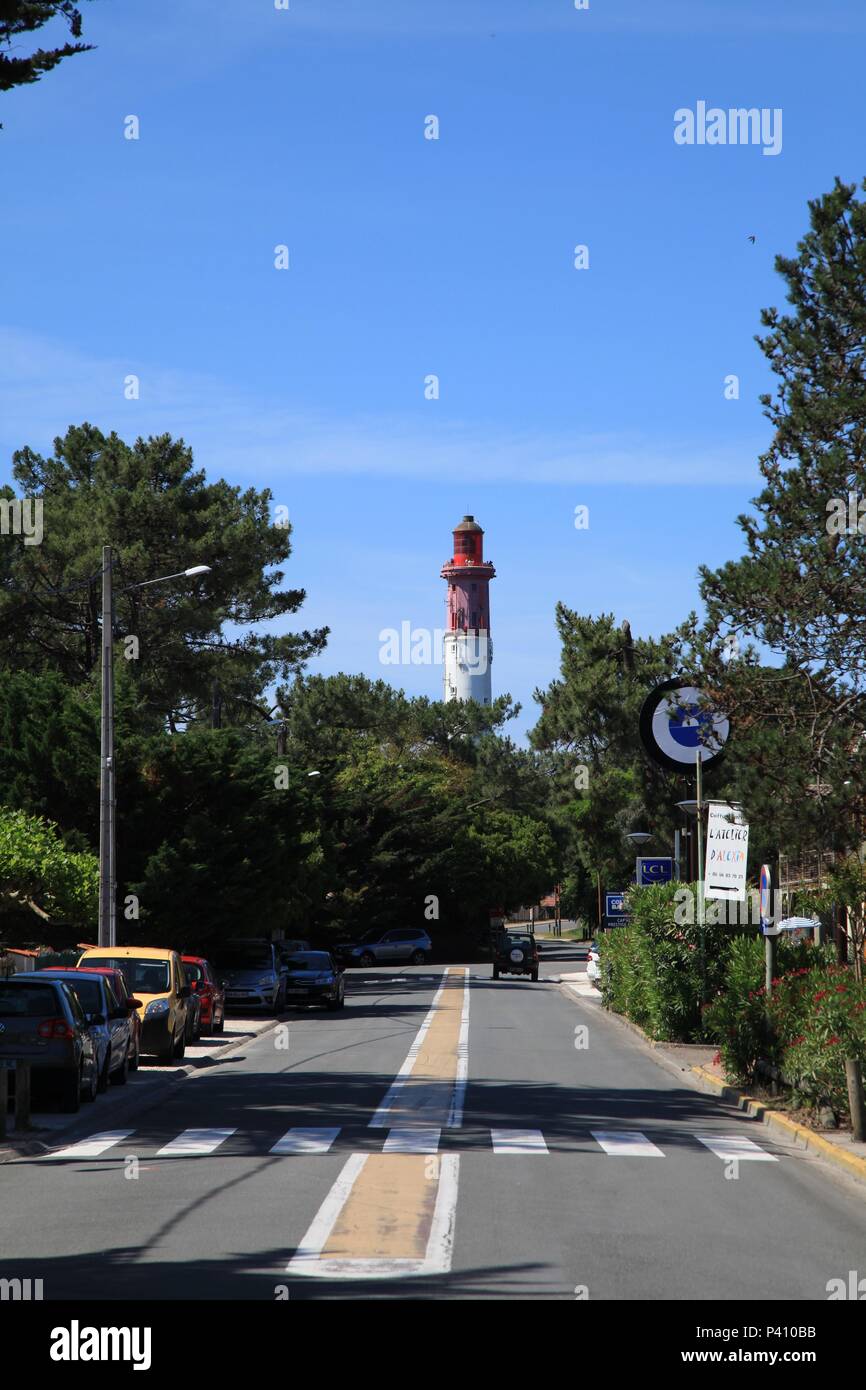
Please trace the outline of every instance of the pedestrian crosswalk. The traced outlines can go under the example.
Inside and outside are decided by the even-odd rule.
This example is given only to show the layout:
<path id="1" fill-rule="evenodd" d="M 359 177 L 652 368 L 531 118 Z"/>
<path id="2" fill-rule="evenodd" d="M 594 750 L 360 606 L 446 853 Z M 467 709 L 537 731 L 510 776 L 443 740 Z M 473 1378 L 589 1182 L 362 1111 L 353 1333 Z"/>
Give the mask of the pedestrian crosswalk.
<path id="1" fill-rule="evenodd" d="M 491 1152 L 497 1155 L 545 1155 L 592 1151 L 607 1157 L 664 1158 L 675 1152 L 711 1153 L 721 1160 L 776 1162 L 779 1157 L 746 1135 L 733 1132 L 723 1134 L 677 1131 L 653 1136 L 630 1129 L 594 1129 L 554 1137 L 536 1129 L 503 1128 L 455 1130 L 444 1130 L 428 1127 L 392 1128 L 383 1140 L 369 1128 L 293 1127 L 274 1141 L 257 1132 L 249 1134 L 237 1128 L 190 1128 L 171 1138 L 126 1130 L 101 1131 L 43 1156 L 43 1160 L 79 1161 L 127 1157 L 128 1151 L 145 1149 L 158 1159 L 201 1158 L 216 1154 L 288 1156 L 323 1155 L 338 1147 L 341 1151 L 381 1146 L 381 1153 L 436 1154 L 442 1149 L 452 1152 Z"/>

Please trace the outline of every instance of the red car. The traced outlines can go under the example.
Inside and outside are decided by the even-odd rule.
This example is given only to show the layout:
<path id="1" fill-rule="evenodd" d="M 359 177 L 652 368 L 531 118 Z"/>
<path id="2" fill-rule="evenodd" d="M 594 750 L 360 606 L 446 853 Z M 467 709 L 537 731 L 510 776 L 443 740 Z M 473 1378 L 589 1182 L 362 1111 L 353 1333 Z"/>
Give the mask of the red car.
<path id="1" fill-rule="evenodd" d="M 201 1000 L 200 1032 L 223 1033 L 225 1017 L 225 992 L 216 975 L 212 966 L 205 958 L 189 955 L 183 955 L 182 960 L 186 976 L 192 992 Z"/>
<path id="2" fill-rule="evenodd" d="M 88 974 L 99 974 L 108 977 L 118 999 L 127 1009 L 129 1014 L 131 1043 L 129 1058 L 129 1071 L 135 1071 L 139 1068 L 142 1024 L 141 1019 L 137 1011 L 141 1005 L 141 1001 L 131 995 L 125 978 L 121 971 L 115 968 L 91 966 L 85 962 L 80 968 L 86 970 Z M 56 967 L 50 973 L 55 974 L 67 973 L 73 978 L 79 967 Z"/>

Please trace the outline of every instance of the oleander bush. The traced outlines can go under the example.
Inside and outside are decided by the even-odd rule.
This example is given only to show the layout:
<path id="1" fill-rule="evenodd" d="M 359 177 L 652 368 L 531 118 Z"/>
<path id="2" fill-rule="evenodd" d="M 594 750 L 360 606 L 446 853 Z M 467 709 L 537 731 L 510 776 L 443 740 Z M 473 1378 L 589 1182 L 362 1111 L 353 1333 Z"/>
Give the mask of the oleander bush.
<path id="1" fill-rule="evenodd" d="M 603 1002 L 609 1008 L 631 1019 L 659 1041 L 695 1041 L 704 1036 L 701 1006 L 704 999 L 722 988 L 733 929 L 719 924 L 705 923 L 701 951 L 701 931 L 695 920 L 693 889 L 680 883 L 631 888 L 627 899 L 632 920 L 626 925 L 612 929 L 599 938 Z M 684 903 L 684 890 L 690 899 Z"/>
<path id="2" fill-rule="evenodd" d="M 811 941 L 789 941 L 783 937 L 778 940 L 776 964 L 779 974 L 768 1011 L 765 993 L 764 941 L 760 935 L 732 937 L 728 948 L 723 982 L 702 1013 L 705 1035 L 717 1043 L 726 1074 L 732 1080 L 748 1085 L 755 1080 L 759 1060 L 777 1067 L 782 1067 L 786 1044 L 799 1033 L 805 1010 L 803 992 L 798 983 L 828 961 L 831 948 L 814 946 Z"/>

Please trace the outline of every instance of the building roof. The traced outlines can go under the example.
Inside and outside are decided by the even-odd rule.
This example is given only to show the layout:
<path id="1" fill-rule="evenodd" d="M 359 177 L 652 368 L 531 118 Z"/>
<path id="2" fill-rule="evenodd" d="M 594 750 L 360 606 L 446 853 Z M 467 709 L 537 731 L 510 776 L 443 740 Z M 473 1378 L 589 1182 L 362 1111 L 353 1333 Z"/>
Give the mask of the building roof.
<path id="1" fill-rule="evenodd" d="M 460 532 L 470 532 L 483 533 L 483 529 L 475 520 L 473 515 L 464 515 L 462 522 L 454 529 L 455 533 Z"/>

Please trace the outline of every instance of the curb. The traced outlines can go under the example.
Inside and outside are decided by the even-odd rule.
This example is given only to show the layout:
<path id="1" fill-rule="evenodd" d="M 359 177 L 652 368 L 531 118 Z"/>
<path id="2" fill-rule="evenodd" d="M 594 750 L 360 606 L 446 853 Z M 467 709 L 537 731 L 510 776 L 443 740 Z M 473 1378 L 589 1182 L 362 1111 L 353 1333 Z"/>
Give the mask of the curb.
<path id="1" fill-rule="evenodd" d="M 282 1022 L 280 1017 L 269 1018 L 266 1025 L 253 1034 L 246 1034 L 238 1040 L 224 1045 L 216 1056 L 202 1058 L 198 1061 L 160 1074 L 159 1079 L 164 1085 L 155 1084 L 153 1089 L 159 1093 L 154 1095 L 150 1087 L 139 1097 L 131 1095 L 119 1118 L 129 1118 L 162 1103 L 170 1089 L 177 1083 L 219 1064 L 227 1056 L 272 1031 Z M 24 1158 L 42 1156 L 58 1146 L 65 1146 L 68 1134 L 79 1126 L 86 1128 L 84 1118 L 79 1112 L 66 1127 L 51 1131 L 50 1140 L 28 1138 L 22 1133 L 20 1143 L 15 1144 L 16 1134 L 8 1135 L 0 1145 L 0 1165 Z"/>
<path id="2" fill-rule="evenodd" d="M 655 1059 L 674 1075 L 690 1073 L 702 1090 L 711 1088 L 722 1099 L 772 1129 L 778 1129 L 784 1136 L 825 1159 L 861 1181 L 866 1183 L 866 1158 L 850 1153 L 817 1133 L 798 1124 L 782 1112 L 772 1110 L 719 1079 L 700 1065 L 677 1067 L 673 1059 L 666 1056 L 663 1050 L 672 1044 L 651 1039 L 639 1026 L 620 1014 L 604 1009 L 604 1017 L 623 1026 L 640 1038 L 648 1048 L 660 1053 Z M 575 991 L 570 991 L 572 998 L 579 998 Z"/>
<path id="3" fill-rule="evenodd" d="M 848 1152 L 821 1135 L 798 1124 L 782 1112 L 772 1110 L 723 1082 L 700 1066 L 695 1066 L 690 1069 L 704 1084 L 713 1087 L 723 1099 L 733 1104 L 770 1128 L 776 1128 L 805 1148 L 817 1153 L 866 1183 L 866 1158 Z"/>

